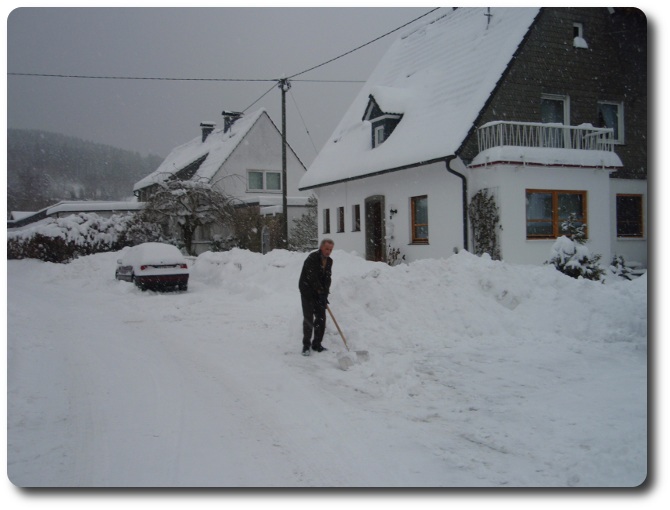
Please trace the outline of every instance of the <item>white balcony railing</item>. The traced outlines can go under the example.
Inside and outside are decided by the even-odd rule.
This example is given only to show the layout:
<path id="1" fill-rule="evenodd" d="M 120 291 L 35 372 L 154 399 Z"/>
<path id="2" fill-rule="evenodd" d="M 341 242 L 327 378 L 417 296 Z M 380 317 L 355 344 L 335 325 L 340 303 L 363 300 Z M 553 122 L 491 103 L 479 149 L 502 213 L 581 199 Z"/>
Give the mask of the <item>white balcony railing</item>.
<path id="1" fill-rule="evenodd" d="M 582 150 L 613 151 L 614 147 L 613 128 L 596 128 L 590 125 L 570 126 L 560 124 L 530 123 L 503 121 L 494 121 L 477 128 L 479 152 L 495 147 L 504 146 L 534 147 L 541 148 L 557 148 Z"/>

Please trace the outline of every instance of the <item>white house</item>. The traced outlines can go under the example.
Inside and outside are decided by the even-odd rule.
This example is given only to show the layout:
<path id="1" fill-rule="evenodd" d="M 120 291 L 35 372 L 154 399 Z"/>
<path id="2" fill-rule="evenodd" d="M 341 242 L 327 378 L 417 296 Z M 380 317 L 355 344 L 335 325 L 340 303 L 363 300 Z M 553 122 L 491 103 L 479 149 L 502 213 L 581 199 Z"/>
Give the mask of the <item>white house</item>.
<path id="1" fill-rule="evenodd" d="M 174 149 L 155 171 L 135 184 L 134 191 L 141 201 L 146 201 L 156 184 L 169 179 L 196 180 L 207 182 L 234 199 L 237 206 L 258 206 L 262 214 L 276 214 L 283 206 L 282 159 L 282 135 L 263 108 L 254 113 L 245 115 L 223 111 L 224 126 L 217 128 L 214 122 L 204 122 L 200 124 L 202 135 Z M 293 219 L 301 216 L 304 212 L 310 193 L 298 191 L 298 182 L 305 175 L 306 168 L 287 143 L 286 157 L 288 226 L 290 239 Z M 195 244 L 196 252 L 200 253 L 209 249 L 212 238 L 217 232 L 208 229 L 197 233 Z"/>
<path id="2" fill-rule="evenodd" d="M 578 222 L 586 223 L 589 249 L 608 261 L 614 254 L 647 265 L 646 117 L 646 55 L 646 24 L 636 12 L 590 8 L 465 8 L 446 11 L 441 17 L 408 31 L 390 47 L 303 178 L 299 189 L 316 193 L 319 204 L 319 236 L 333 238 L 338 248 L 354 251 L 371 260 L 387 260 L 397 251 L 408 260 L 445 257 L 464 248 L 479 253 L 487 250 L 474 241 L 484 225 L 473 221 L 469 209 L 477 196 L 494 197 L 499 219 L 493 230 L 497 254 L 507 262 L 537 264 L 546 261 L 564 220 L 574 212 Z M 618 40 L 610 36 L 616 28 Z"/>

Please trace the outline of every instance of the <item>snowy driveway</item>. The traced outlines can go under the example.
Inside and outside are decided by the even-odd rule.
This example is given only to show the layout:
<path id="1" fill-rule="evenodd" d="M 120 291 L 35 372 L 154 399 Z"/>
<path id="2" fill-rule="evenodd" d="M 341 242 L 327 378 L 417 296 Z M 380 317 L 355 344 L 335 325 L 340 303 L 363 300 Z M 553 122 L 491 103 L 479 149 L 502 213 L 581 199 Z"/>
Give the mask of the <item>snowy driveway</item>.
<path id="1" fill-rule="evenodd" d="M 299 355 L 301 330 L 297 280 L 303 256 L 280 251 L 264 256 L 237 251 L 198 258 L 187 293 L 156 294 L 113 279 L 115 253 L 85 257 L 65 266 L 29 261 L 8 261 L 8 473 L 13 483 L 22 486 L 423 487 L 454 486 L 636 486 L 646 477 L 646 280 L 595 286 L 559 277 L 541 268 L 527 270 L 466 255 L 396 268 L 366 262 L 336 251 L 331 305 L 353 348 L 369 349 L 371 359 L 342 372 L 335 361 L 343 343 L 330 325 L 324 343 L 331 351 L 306 358 Z M 424 295 L 405 300 L 417 288 Z"/>

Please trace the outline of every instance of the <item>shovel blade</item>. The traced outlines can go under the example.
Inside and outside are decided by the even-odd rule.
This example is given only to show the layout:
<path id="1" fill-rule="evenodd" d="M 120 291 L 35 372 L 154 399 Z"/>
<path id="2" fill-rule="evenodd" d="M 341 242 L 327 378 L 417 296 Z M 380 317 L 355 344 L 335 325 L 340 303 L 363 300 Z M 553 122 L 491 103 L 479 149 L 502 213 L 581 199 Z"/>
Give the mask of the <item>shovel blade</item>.
<path id="1" fill-rule="evenodd" d="M 353 366 L 355 362 L 353 358 L 354 357 L 347 353 L 345 353 L 339 356 L 338 357 L 338 362 L 340 369 L 344 370 L 345 371 L 352 367 Z"/>
<path id="2" fill-rule="evenodd" d="M 364 362 L 369 360 L 369 355 L 368 351 L 347 351 L 349 352 L 341 353 L 338 357 L 338 363 L 340 368 L 345 371 L 352 367 L 355 363 L 360 362 Z"/>

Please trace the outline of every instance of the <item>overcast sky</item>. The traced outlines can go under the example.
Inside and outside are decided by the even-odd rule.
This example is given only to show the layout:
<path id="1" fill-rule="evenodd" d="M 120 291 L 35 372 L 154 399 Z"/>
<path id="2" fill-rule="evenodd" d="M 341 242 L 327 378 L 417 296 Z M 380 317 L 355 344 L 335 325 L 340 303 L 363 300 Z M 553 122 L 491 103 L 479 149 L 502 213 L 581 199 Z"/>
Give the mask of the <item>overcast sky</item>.
<path id="1" fill-rule="evenodd" d="M 303 8 L 291 7 L 237 8 L 29 8 L 12 9 L 7 18 L 7 72 L 119 77 L 160 78 L 275 79 L 299 73 L 368 42 L 430 11 L 433 7 L 411 8 Z M 250 113 L 263 106 L 281 130 L 281 91 L 271 82 L 174 81 L 156 80 L 89 79 L 21 76 L 7 75 L 7 128 L 38 129 L 57 132 L 134 151 L 165 157 L 171 149 L 199 135 L 201 121 L 221 122 L 223 109 Z M 287 100 L 287 139 L 307 166 L 311 163 L 364 83 L 326 83 L 293 81 Z M 401 30 L 330 64 L 300 76 L 296 80 L 348 80 L 364 82 L 392 42 L 402 34 Z M 446 9 L 440 9 L 421 21 L 442 15 Z M 269 89 L 273 90 L 257 103 L 251 105 Z"/>

